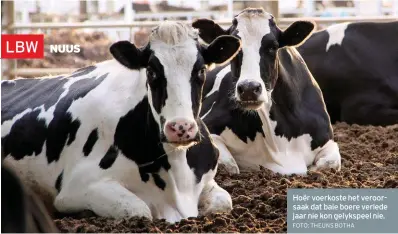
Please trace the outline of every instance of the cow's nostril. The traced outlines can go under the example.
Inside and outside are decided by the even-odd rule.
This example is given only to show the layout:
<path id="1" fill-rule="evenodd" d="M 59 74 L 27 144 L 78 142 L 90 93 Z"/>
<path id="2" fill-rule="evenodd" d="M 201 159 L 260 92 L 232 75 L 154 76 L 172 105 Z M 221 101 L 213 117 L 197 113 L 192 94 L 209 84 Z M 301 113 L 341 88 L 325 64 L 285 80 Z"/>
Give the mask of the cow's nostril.
<path id="1" fill-rule="evenodd" d="M 238 86 L 237 88 L 238 94 L 242 94 L 243 93 L 243 89 L 242 86 Z"/>
<path id="2" fill-rule="evenodd" d="M 176 131 L 175 127 L 176 123 L 174 122 L 171 123 L 167 125 L 167 126 L 170 131 L 175 132 Z"/>
<path id="3" fill-rule="evenodd" d="M 194 129 L 195 125 L 193 124 L 194 123 L 190 124 L 190 126 L 188 130 L 188 131 L 192 131 Z"/>
<path id="4" fill-rule="evenodd" d="M 261 85 L 257 85 L 254 89 L 254 91 L 256 94 L 260 94 L 262 90 L 262 89 Z"/>

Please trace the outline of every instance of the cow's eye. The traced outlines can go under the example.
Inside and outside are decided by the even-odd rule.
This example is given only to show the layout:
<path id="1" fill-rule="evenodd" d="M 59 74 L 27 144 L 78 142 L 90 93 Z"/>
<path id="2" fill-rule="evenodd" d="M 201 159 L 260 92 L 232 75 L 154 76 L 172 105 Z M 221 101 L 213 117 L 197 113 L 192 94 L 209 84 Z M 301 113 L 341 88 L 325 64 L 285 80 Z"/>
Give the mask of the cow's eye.
<path id="1" fill-rule="evenodd" d="M 268 50 L 268 51 L 270 54 L 274 54 L 276 52 L 276 48 L 274 47 L 270 47 Z"/>
<path id="2" fill-rule="evenodd" d="M 205 75 L 206 70 L 207 69 L 203 68 L 199 70 L 198 75 L 199 76 L 201 77 Z"/>

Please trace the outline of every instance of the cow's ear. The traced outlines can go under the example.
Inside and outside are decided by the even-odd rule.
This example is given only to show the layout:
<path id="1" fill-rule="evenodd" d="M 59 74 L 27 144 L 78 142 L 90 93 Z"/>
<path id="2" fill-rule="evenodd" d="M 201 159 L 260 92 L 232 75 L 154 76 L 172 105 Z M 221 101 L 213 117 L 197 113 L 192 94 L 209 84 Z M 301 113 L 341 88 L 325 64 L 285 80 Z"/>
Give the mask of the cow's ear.
<path id="1" fill-rule="evenodd" d="M 117 61 L 126 67 L 130 69 L 139 69 L 143 68 L 147 66 L 150 54 L 150 50 L 149 45 L 148 45 L 143 48 L 139 49 L 133 44 L 128 41 L 120 41 L 115 43 L 110 46 L 110 52 Z"/>
<path id="2" fill-rule="evenodd" d="M 206 64 L 209 65 L 213 63 L 220 64 L 222 64 L 227 62 L 231 59 L 233 59 L 239 51 L 241 47 L 241 42 L 239 38 L 232 36 L 218 36 L 210 45 L 206 46 L 202 45 L 202 54 Z"/>
<path id="3" fill-rule="evenodd" d="M 293 23 L 286 29 L 287 30 L 282 31 L 280 35 L 278 40 L 279 44 L 280 49 L 281 48 L 285 46 L 296 46 L 304 42 L 312 33 L 315 27 L 315 23 L 308 21 L 297 21 Z"/>
<path id="4" fill-rule="evenodd" d="M 225 30 L 220 26 L 213 21 L 208 19 L 199 19 L 195 21 L 192 24 L 193 27 L 198 29 L 199 31 L 199 35 L 203 40 L 204 41 L 209 44 L 218 37 L 223 35 L 227 35 L 229 34 L 228 30 Z"/>

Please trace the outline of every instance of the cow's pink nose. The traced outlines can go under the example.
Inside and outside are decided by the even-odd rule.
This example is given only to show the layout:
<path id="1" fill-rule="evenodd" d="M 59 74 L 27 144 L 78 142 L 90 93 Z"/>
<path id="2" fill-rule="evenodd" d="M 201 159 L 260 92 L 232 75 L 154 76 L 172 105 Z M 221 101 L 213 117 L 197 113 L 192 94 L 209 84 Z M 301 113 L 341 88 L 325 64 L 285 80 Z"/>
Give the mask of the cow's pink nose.
<path id="1" fill-rule="evenodd" d="M 176 119 L 165 124 L 165 135 L 168 141 L 173 143 L 188 142 L 194 140 L 196 137 L 198 132 L 198 128 L 196 123 L 197 122 L 184 119 Z"/>

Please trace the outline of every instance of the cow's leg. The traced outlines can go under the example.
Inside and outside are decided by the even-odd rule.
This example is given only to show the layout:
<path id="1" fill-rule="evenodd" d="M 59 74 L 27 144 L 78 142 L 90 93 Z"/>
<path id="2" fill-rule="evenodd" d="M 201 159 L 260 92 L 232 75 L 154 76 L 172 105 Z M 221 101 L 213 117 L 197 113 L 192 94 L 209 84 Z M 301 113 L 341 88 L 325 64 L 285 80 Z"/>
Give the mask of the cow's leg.
<path id="1" fill-rule="evenodd" d="M 151 211 L 144 201 L 128 190 L 119 183 L 115 181 L 98 181 L 76 191 L 76 188 L 68 189 L 68 186 L 63 187 L 60 193 L 56 198 L 54 204 L 56 209 L 60 212 L 68 213 L 71 212 L 77 212 L 86 209 L 90 210 L 100 216 L 107 217 L 120 218 L 137 216 L 140 217 L 145 217 L 152 219 Z"/>
<path id="2" fill-rule="evenodd" d="M 313 170 L 317 170 L 323 168 L 333 168 L 337 170 L 341 170 L 341 156 L 339 150 L 338 144 L 332 140 L 329 140 L 317 154 L 315 157 L 314 164 L 308 169 Z"/>
<path id="3" fill-rule="evenodd" d="M 211 213 L 222 212 L 230 212 L 232 209 L 232 200 L 230 194 L 225 190 L 218 185 L 213 179 L 207 184 L 205 186 L 200 196 L 199 205 L 199 214 L 202 215 L 206 215 Z"/>
<path id="4" fill-rule="evenodd" d="M 211 134 L 211 138 L 212 138 L 214 144 L 215 144 L 219 151 L 219 163 L 223 165 L 229 173 L 234 174 L 239 174 L 240 172 L 239 168 L 235 160 L 230 152 L 227 148 L 223 140 L 220 136 L 213 134 Z"/>

